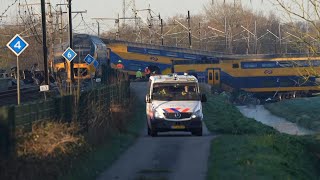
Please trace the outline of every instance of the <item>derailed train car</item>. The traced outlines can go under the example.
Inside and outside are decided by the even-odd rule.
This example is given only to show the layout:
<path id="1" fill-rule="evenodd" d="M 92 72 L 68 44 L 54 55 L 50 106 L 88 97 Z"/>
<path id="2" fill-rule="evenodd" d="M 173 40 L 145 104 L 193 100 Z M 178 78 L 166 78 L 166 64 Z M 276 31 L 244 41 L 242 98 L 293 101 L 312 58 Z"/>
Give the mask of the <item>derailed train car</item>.
<path id="1" fill-rule="evenodd" d="M 233 59 L 221 58 L 207 59 L 195 62 L 191 61 L 177 61 L 173 62 L 174 72 L 179 73 L 187 72 L 196 75 L 200 81 L 208 83 L 217 89 L 228 91 L 242 91 L 254 94 L 257 97 L 268 97 L 287 98 L 299 96 L 305 96 L 320 92 L 320 57 L 282 57 L 278 58 L 247 58 Z"/>
<path id="2" fill-rule="evenodd" d="M 106 44 L 102 42 L 100 38 L 91 35 L 85 34 L 77 34 L 73 36 L 73 49 L 77 54 L 73 61 L 74 65 L 74 79 L 90 79 L 91 77 L 100 76 L 102 72 L 101 65 L 106 64 L 107 62 L 107 49 Z M 59 76 L 67 72 L 65 60 L 62 56 L 63 52 L 68 48 L 69 44 L 67 43 L 63 43 L 55 47 L 54 52 L 54 59 L 53 63 L 54 70 Z M 95 69 L 93 65 L 87 65 L 84 59 L 89 54 L 94 57 L 100 64 L 99 68 Z"/>

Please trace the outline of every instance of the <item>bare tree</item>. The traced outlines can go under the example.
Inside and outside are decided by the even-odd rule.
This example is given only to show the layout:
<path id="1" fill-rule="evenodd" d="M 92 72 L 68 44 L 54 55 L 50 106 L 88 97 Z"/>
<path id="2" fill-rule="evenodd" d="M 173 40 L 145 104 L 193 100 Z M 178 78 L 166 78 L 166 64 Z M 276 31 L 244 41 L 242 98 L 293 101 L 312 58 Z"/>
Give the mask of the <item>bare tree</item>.
<path id="1" fill-rule="evenodd" d="M 286 33 L 295 43 L 296 48 L 302 53 L 318 54 L 319 50 L 320 26 L 319 27 L 320 11 L 320 2 L 316 0 L 273 0 L 275 4 L 279 6 L 283 10 L 284 14 L 284 21 L 286 21 L 290 28 Z"/>

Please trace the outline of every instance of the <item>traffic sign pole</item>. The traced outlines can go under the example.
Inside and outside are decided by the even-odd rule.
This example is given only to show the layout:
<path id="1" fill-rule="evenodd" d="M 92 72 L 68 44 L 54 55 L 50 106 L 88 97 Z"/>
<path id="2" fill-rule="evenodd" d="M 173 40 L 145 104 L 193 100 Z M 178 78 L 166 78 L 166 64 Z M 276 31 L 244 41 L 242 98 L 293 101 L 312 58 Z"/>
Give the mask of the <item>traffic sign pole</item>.
<path id="1" fill-rule="evenodd" d="M 67 82 L 69 83 L 67 83 L 69 87 L 66 87 L 69 89 L 70 87 L 70 95 L 72 92 L 72 81 L 74 77 L 72 76 L 74 76 L 71 70 L 69 69 L 73 69 L 72 67 L 72 63 L 71 63 L 73 59 L 77 56 L 77 53 L 69 47 L 65 51 L 62 55 L 66 60 L 67 64 Z"/>
<path id="2" fill-rule="evenodd" d="M 17 75 L 16 79 L 17 83 L 17 104 L 20 105 L 20 76 L 19 59 L 19 55 L 30 45 L 18 34 L 16 34 L 9 42 L 7 45 L 7 46 L 17 57 L 17 71 L 16 75 Z"/>
<path id="3" fill-rule="evenodd" d="M 20 78 L 19 63 L 19 56 L 17 56 L 17 102 L 18 100 L 17 104 L 20 105 Z"/>

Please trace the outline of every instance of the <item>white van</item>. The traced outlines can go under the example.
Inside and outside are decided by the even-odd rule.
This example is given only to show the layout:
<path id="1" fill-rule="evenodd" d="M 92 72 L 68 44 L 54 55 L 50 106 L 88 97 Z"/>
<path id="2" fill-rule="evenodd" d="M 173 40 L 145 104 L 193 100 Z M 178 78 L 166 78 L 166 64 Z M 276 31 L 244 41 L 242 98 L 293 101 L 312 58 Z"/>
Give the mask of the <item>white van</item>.
<path id="1" fill-rule="evenodd" d="M 173 75 L 165 75 L 153 76 L 149 77 L 148 92 L 146 96 L 146 110 L 148 130 L 148 135 L 157 136 L 157 132 L 176 131 L 190 131 L 193 135 L 202 136 L 202 121 L 203 119 L 202 106 L 201 102 L 206 102 L 206 96 L 200 92 L 198 81 L 196 77 L 185 74 L 183 75 L 171 74 Z"/>

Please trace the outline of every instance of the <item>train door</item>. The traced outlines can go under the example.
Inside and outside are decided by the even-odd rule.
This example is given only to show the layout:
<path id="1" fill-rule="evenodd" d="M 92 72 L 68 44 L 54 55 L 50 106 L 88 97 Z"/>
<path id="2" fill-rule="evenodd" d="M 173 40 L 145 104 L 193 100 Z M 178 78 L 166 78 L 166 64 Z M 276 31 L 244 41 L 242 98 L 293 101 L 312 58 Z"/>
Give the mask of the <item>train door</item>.
<path id="1" fill-rule="evenodd" d="M 218 87 L 220 87 L 220 69 L 209 69 L 208 72 L 208 84 Z"/>

